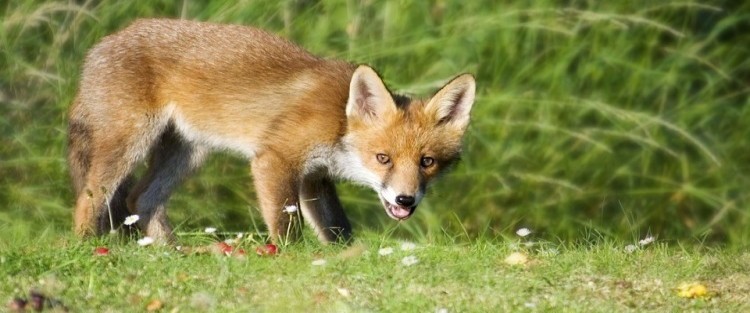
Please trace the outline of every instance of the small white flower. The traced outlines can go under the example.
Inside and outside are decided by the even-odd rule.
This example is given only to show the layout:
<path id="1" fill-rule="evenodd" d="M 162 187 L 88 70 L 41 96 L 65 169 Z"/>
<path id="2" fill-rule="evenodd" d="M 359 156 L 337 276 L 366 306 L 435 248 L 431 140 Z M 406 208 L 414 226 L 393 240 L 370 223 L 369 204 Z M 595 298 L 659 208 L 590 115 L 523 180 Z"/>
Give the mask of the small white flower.
<path id="1" fill-rule="evenodd" d="M 297 212 L 298 211 L 298 207 L 295 205 L 288 205 L 284 207 L 283 212 L 290 214 L 293 214 Z"/>
<path id="2" fill-rule="evenodd" d="M 217 229 L 213 227 L 206 227 L 204 230 L 205 233 L 211 234 L 215 233 Z"/>
<path id="3" fill-rule="evenodd" d="M 624 251 L 627 253 L 631 253 L 635 252 L 638 248 L 638 247 L 632 244 L 628 244 L 630 245 L 625 246 Z"/>
<path id="4" fill-rule="evenodd" d="M 243 238 L 244 234 L 242 232 L 238 232 L 240 233 L 237 233 L 236 238 L 239 239 Z"/>
<path id="5" fill-rule="evenodd" d="M 652 236 L 649 236 L 639 241 L 639 245 L 641 246 L 645 246 L 653 242 L 656 239 Z"/>
<path id="6" fill-rule="evenodd" d="M 409 242 L 403 242 L 401 245 L 401 250 L 406 251 L 414 250 L 416 247 L 417 246 L 413 243 Z"/>
<path id="7" fill-rule="evenodd" d="M 313 263 L 310 263 L 314 266 L 322 266 L 326 264 L 328 262 L 324 259 L 317 259 L 311 262 Z"/>
<path id="8" fill-rule="evenodd" d="M 142 246 L 146 246 L 151 244 L 154 243 L 154 239 L 150 237 L 147 236 L 142 238 L 138 240 L 137 241 L 138 245 Z"/>
<path id="9" fill-rule="evenodd" d="M 230 239 L 225 239 L 224 242 L 225 243 L 229 245 L 233 245 L 235 244 L 237 240 L 236 239 L 228 238 Z"/>
<path id="10" fill-rule="evenodd" d="M 126 217 L 123 224 L 129 226 L 134 224 L 139 220 L 139 216 L 137 215 L 131 215 L 127 217 Z"/>
<path id="11" fill-rule="evenodd" d="M 413 256 L 407 256 L 402 259 L 401 263 L 406 266 L 410 266 L 418 263 L 419 262 L 416 256 L 411 255 Z"/>
<path id="12" fill-rule="evenodd" d="M 389 247 L 385 247 L 378 250 L 378 254 L 382 256 L 384 256 L 389 255 L 393 253 L 393 248 Z"/>
<path id="13" fill-rule="evenodd" d="M 521 228 L 516 231 L 516 234 L 521 237 L 525 237 L 531 234 L 531 230 L 530 230 L 527 228 Z"/>

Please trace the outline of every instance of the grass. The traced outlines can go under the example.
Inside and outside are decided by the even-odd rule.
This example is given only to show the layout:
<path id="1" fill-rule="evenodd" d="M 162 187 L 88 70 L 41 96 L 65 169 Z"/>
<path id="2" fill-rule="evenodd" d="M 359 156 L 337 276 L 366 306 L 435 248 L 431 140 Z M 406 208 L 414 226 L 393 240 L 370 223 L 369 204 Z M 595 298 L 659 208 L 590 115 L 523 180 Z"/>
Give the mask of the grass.
<path id="1" fill-rule="evenodd" d="M 235 3 L 190 1 L 11 1 L 0 5 L 0 239 L 1 300 L 26 294 L 30 288 L 40 288 L 80 311 L 142 311 L 148 300 L 161 299 L 166 310 L 199 311 L 203 297 L 217 311 L 282 311 L 286 308 L 321 311 L 463 311 L 739 311 L 747 310 L 748 269 L 750 158 L 749 47 L 746 29 L 750 7 L 738 1 L 612 1 L 559 3 L 554 1 L 435 1 L 414 3 L 397 1 L 240 1 Z M 274 31 L 323 56 L 373 64 L 393 89 L 426 96 L 455 74 L 470 71 L 478 78 L 478 94 L 461 164 L 432 188 L 414 218 L 397 226 L 385 216 L 373 192 L 341 183 L 339 192 L 361 242 L 371 254 L 343 260 L 341 247 L 320 247 L 309 235 L 303 243 L 284 247 L 279 258 L 248 258 L 246 262 L 213 255 L 185 256 L 163 248 L 139 248 L 132 240 L 108 239 L 81 242 L 70 235 L 73 198 L 65 164 L 66 111 L 75 92 L 84 55 L 97 41 L 140 17 L 170 17 L 252 25 Z M 179 232 L 190 233 L 211 225 L 227 231 L 263 231 L 245 162 L 234 156 L 221 154 L 211 157 L 201 171 L 182 186 L 170 201 L 170 217 Z M 531 249 L 532 264 L 522 268 L 508 266 L 501 261 L 512 251 L 518 227 L 533 228 L 535 240 L 560 251 L 554 257 Z M 375 253 L 380 246 L 398 246 L 399 240 L 417 241 L 419 264 L 409 267 L 397 266 L 405 251 L 383 258 Z M 675 286 L 688 281 L 704 281 L 714 297 L 693 300 L 676 297 Z M 625 245 L 650 235 L 656 235 L 659 243 L 631 254 L 621 252 Z M 107 258 L 92 257 L 96 245 L 108 245 L 113 253 Z M 309 262 L 321 256 L 330 262 L 324 267 L 312 267 Z M 207 240 L 188 237 L 184 244 L 205 244 Z M 352 296 L 343 298 L 335 288 L 347 288 Z"/>
<path id="2" fill-rule="evenodd" d="M 478 240 L 468 244 L 425 243 L 408 252 L 401 249 L 401 241 L 368 232 L 352 248 L 324 247 L 312 241 L 282 248 L 276 257 L 260 257 L 251 252 L 244 260 L 217 254 L 187 255 L 164 247 L 138 247 L 134 242 L 108 238 L 81 243 L 71 238 L 60 238 L 49 241 L 60 249 L 50 249 L 43 245 L 31 246 L 3 255 L 0 259 L 0 275 L 7 278 L 0 282 L 0 293 L 21 296 L 34 288 L 61 301 L 73 311 L 141 312 L 156 299 L 161 303 L 163 312 L 223 312 L 270 311 L 357 312 L 366 311 L 435 312 L 442 308 L 451 312 L 528 311 L 583 312 L 745 311 L 749 308 L 750 256 L 747 252 L 680 249 L 659 241 L 631 253 L 624 252 L 622 245 L 607 241 L 594 245 L 557 245 L 537 241 L 528 246 L 516 239 Z M 679 297 L 676 290 L 682 283 L 700 282 L 708 288 L 709 296 L 693 299 Z M 503 261 L 512 251 L 522 251 L 531 257 L 527 265 L 509 265 Z M 182 239 L 204 244 L 213 238 L 207 234 Z M 109 246 L 109 256 L 93 256 L 95 246 Z M 402 265 L 402 258 L 415 255 L 419 263 L 409 266 Z M 391 255 L 380 255 L 377 250 L 382 247 L 394 248 Z M 259 243 L 246 239 L 241 245 L 251 250 Z M 313 260 L 326 259 L 325 265 L 313 265 Z"/>

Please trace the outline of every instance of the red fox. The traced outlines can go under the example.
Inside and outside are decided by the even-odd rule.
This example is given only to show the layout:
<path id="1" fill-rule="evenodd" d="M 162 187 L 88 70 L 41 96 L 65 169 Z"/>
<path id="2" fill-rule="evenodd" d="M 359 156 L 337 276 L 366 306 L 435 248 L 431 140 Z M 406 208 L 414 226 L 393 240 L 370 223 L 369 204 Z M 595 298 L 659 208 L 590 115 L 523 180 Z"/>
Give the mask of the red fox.
<path id="1" fill-rule="evenodd" d="M 378 194 L 387 215 L 398 221 L 410 217 L 424 196 L 427 185 L 457 161 L 475 97 L 475 79 L 469 74 L 458 75 L 429 99 L 412 99 L 391 93 L 371 67 L 317 57 L 288 41 L 263 30 L 242 26 L 178 20 L 152 19 L 137 21 L 125 29 L 106 37 L 91 49 L 86 57 L 78 92 L 69 113 L 69 138 L 68 161 L 77 198 L 74 216 L 75 232 L 81 236 L 100 234 L 121 223 L 128 214 L 139 214 L 138 226 L 148 236 L 165 243 L 174 240 L 167 218 L 165 205 L 173 189 L 201 164 L 209 151 L 226 150 L 238 153 L 251 161 L 251 170 L 262 215 L 272 240 L 286 239 L 291 216 L 282 210 L 295 205 L 323 242 L 348 241 L 351 237 L 351 227 L 338 198 L 334 183 L 335 179 L 345 179 L 370 187 Z M 148 157 L 147 172 L 136 183 L 132 173 L 137 165 Z"/>

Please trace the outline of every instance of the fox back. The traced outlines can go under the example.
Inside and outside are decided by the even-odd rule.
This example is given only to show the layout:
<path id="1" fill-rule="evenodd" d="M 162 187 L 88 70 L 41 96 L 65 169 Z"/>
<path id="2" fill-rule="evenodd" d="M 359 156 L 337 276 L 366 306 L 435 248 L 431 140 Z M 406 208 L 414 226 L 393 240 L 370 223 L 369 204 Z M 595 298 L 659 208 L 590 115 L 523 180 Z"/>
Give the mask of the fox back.
<path id="1" fill-rule="evenodd" d="M 421 199 L 429 182 L 457 159 L 475 93 L 474 80 L 470 75 L 460 75 L 427 100 L 391 95 L 377 74 L 369 67 L 316 57 L 288 41 L 264 31 L 248 27 L 173 20 L 140 20 L 121 31 L 106 37 L 88 52 L 78 93 L 69 113 L 69 164 L 77 198 L 74 220 L 76 232 L 81 235 L 98 234 L 117 227 L 128 214 L 139 214 L 138 226 L 148 235 L 166 243 L 173 238 L 164 207 L 173 189 L 201 164 L 207 153 L 213 150 L 233 151 L 252 161 L 252 172 L 260 207 L 271 237 L 276 240 L 287 235 L 298 236 L 298 230 L 289 231 L 292 219 L 304 216 L 323 241 L 349 240 L 351 228 L 336 194 L 334 180 L 340 178 L 352 180 L 372 188 L 378 193 L 388 216 L 400 220 L 409 217 Z M 137 180 L 132 173 L 137 164 L 148 159 L 148 172 Z"/>

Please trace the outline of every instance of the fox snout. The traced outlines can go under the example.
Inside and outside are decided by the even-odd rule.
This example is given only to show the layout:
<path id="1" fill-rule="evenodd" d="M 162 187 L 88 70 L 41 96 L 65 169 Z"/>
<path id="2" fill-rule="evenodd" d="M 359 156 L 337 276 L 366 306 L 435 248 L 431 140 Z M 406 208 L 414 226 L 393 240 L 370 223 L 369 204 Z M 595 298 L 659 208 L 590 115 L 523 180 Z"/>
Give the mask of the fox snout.
<path id="1" fill-rule="evenodd" d="M 396 197 L 396 204 L 409 207 L 413 206 L 416 202 L 416 201 L 415 197 L 406 195 L 400 195 Z"/>
<path id="2" fill-rule="evenodd" d="M 380 193 L 381 201 L 388 216 L 396 220 L 404 220 L 408 218 L 413 214 L 423 195 L 423 192 L 421 186 L 416 192 L 398 192 L 390 187 L 385 187 Z"/>

